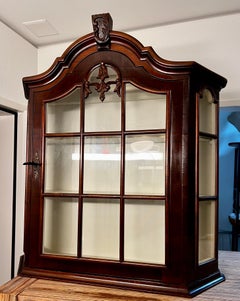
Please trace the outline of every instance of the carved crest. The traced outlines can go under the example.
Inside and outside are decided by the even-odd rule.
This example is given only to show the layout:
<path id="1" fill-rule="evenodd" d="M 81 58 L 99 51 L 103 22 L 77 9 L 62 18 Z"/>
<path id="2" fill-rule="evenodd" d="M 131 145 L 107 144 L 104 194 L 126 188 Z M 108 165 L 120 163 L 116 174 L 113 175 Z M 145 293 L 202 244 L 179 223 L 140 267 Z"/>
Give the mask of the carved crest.
<path id="1" fill-rule="evenodd" d="M 103 102 L 105 98 L 105 93 L 110 90 L 111 85 L 115 85 L 114 92 L 116 92 L 119 97 L 121 96 L 121 81 L 119 77 L 116 78 L 116 80 L 110 80 L 106 81 L 109 77 L 108 69 L 106 65 L 102 62 L 99 67 L 98 70 L 98 75 L 95 77 L 100 81 L 92 82 L 86 81 L 84 87 L 85 92 L 84 94 L 85 98 L 86 98 L 92 93 L 90 87 L 94 86 L 96 91 L 99 93 L 99 99 Z"/>
<path id="2" fill-rule="evenodd" d="M 107 14 L 102 14 L 94 15 L 92 16 L 92 20 L 93 28 L 95 36 L 95 39 L 97 43 L 100 47 L 105 46 L 105 47 L 110 45 L 108 45 L 110 42 L 110 32 L 112 29 L 112 19 L 109 13 L 105 13 Z"/>

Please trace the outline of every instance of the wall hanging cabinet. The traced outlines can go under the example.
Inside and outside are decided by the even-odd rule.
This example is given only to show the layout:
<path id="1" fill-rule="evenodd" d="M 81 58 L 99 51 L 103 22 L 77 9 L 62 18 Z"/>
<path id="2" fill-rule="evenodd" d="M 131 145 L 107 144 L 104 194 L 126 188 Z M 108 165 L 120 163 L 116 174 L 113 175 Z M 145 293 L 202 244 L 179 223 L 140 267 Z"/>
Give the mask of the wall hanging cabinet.
<path id="1" fill-rule="evenodd" d="M 227 84 L 225 79 L 195 62 L 171 62 L 158 57 L 151 47 L 144 47 L 134 38 L 124 33 L 112 31 L 112 21 L 109 14 L 92 15 L 94 32 L 75 41 L 47 71 L 39 75 L 23 78 L 26 97 L 29 101 L 28 127 L 27 178 L 25 224 L 24 260 L 20 270 L 20 275 L 43 277 L 156 292 L 192 296 L 224 280 L 218 268 L 217 237 L 218 213 L 218 108 L 219 91 Z"/>

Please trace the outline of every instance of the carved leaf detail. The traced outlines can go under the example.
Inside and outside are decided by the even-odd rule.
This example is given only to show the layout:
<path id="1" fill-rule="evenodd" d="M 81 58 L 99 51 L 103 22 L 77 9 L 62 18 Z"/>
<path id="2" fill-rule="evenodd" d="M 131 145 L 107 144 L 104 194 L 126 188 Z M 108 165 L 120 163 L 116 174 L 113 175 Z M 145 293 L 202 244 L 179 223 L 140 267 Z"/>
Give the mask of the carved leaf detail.
<path id="1" fill-rule="evenodd" d="M 95 77 L 100 80 L 97 82 L 92 82 L 86 81 L 84 85 L 84 94 L 85 98 L 86 98 L 92 93 L 90 87 L 94 86 L 96 91 L 99 93 L 99 99 L 103 102 L 105 99 L 105 93 L 109 91 L 111 87 L 111 85 L 115 85 L 114 91 L 120 98 L 121 94 L 121 82 L 119 78 L 116 78 L 116 80 L 112 80 L 106 81 L 109 77 L 108 69 L 106 65 L 102 62 L 99 67 L 98 71 L 98 75 Z"/>

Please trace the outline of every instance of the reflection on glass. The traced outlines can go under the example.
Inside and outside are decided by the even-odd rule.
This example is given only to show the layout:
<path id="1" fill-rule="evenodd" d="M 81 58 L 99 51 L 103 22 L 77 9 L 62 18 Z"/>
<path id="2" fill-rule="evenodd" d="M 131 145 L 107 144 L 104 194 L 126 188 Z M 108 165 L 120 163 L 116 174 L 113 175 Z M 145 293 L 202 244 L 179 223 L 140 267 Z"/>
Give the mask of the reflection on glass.
<path id="1" fill-rule="evenodd" d="M 148 92 L 141 90 L 130 84 L 126 84 L 126 130 L 134 130 L 157 129 L 166 129 L 166 94 L 156 94 Z"/>
<path id="2" fill-rule="evenodd" d="M 210 195 L 215 195 L 216 193 L 216 174 L 215 176 L 216 170 L 216 140 L 214 139 L 209 139 L 200 137 L 199 142 L 199 195 L 203 196 Z"/>
<path id="3" fill-rule="evenodd" d="M 83 202 L 83 208 L 82 251 L 82 256 L 87 257 L 108 259 L 112 259 L 119 260 L 119 205 L 119 200 L 111 199 L 95 199 L 93 198 L 89 199 L 85 198 Z"/>
<path id="4" fill-rule="evenodd" d="M 76 89 L 68 95 L 60 99 L 46 104 L 46 133 L 57 133 L 80 132 L 80 88 Z"/>
<path id="5" fill-rule="evenodd" d="M 105 98 L 102 102 L 100 99 L 100 92 L 97 91 L 95 86 L 90 86 L 89 88 L 91 92 L 85 100 L 85 118 L 84 120 L 85 124 L 84 126 L 85 132 L 90 132 L 113 131 L 119 131 L 121 128 L 121 99 L 115 91 L 116 84 L 109 85 L 110 89 L 105 93 Z M 116 81 L 117 77 L 116 72 L 112 68 L 108 67 L 109 77 L 104 80 L 107 82 L 111 81 Z M 99 83 L 98 73 L 100 72 L 98 68 L 92 72 L 89 82 L 92 83 Z"/>
<path id="6" fill-rule="evenodd" d="M 97 137 L 85 137 L 84 148 L 84 177 L 83 181 L 84 187 L 84 193 L 105 193 L 112 194 L 120 192 L 120 136 L 111 136 Z"/>
<path id="7" fill-rule="evenodd" d="M 206 89 L 202 92 L 202 96 L 199 100 L 199 130 L 202 132 L 210 133 L 212 134 L 216 134 L 216 114 L 217 106 L 214 102 L 214 100 L 210 91 Z"/>
<path id="8" fill-rule="evenodd" d="M 44 208 L 43 231 L 43 253 L 48 254 L 64 255 L 73 256 L 77 256 L 77 242 L 78 220 L 78 198 L 52 198 L 48 197 L 44 199 Z"/>
<path id="9" fill-rule="evenodd" d="M 153 134 L 149 134 L 147 135 L 130 135 L 126 137 L 125 171 L 125 194 L 132 194 L 157 195 L 165 195 L 165 135 Z"/>
<path id="10" fill-rule="evenodd" d="M 215 235 L 216 237 L 215 228 L 216 206 L 216 201 L 212 201 L 208 200 L 210 201 L 200 201 L 199 204 L 199 263 L 203 263 L 205 261 L 215 258 Z"/>
<path id="11" fill-rule="evenodd" d="M 124 260 L 126 261 L 141 262 L 159 264 L 165 264 L 165 202 L 156 200 L 126 200 L 125 205 L 125 221 L 124 244 Z"/>
<path id="12" fill-rule="evenodd" d="M 47 138 L 46 141 L 45 164 L 45 184 L 44 186 L 45 192 L 70 192 L 77 193 L 79 185 L 79 148 L 80 150 L 79 142 L 79 138 L 69 137 L 71 138 Z"/>

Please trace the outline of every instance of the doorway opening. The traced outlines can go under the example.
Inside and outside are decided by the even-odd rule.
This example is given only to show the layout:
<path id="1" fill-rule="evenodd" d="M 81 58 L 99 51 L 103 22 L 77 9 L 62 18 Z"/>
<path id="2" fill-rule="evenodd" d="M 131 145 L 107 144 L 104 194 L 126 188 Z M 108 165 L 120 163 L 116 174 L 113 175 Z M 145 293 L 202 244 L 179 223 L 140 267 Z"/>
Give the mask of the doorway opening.
<path id="1" fill-rule="evenodd" d="M 15 111 L 0 106 L 0 183 L 0 192 L 1 190 L 0 203 L 1 208 L 0 215 L 0 241 L 5 243 L 0 243 L 0 265 L 1 267 L 0 284 L 5 282 L 13 278 L 15 274 L 15 247 L 16 225 L 16 192 L 17 170 L 17 135 L 18 113 Z"/>

